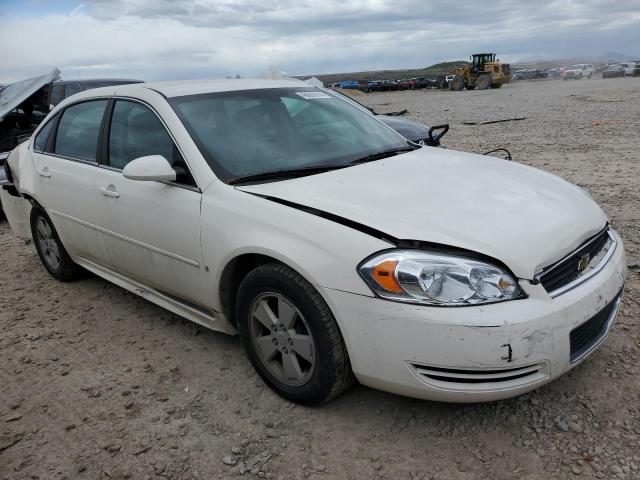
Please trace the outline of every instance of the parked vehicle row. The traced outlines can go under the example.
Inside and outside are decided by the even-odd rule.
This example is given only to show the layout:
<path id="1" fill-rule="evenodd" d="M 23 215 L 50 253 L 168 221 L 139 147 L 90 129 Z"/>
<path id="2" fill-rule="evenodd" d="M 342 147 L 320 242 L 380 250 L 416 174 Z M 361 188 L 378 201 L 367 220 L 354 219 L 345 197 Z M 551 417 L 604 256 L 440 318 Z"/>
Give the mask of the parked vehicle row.
<path id="1" fill-rule="evenodd" d="M 631 76 L 635 77 L 640 76 L 640 62 L 623 62 L 625 63 L 614 64 L 609 66 L 606 70 L 602 71 L 602 78 L 611 78 L 618 77 Z"/>
<path id="2" fill-rule="evenodd" d="M 577 64 L 564 68 L 536 69 L 523 69 L 515 71 L 512 76 L 513 80 L 539 79 L 542 78 L 563 78 L 564 80 L 590 78 L 597 72 L 602 72 L 602 78 L 608 78 L 630 76 L 640 76 L 640 61 L 629 61 L 597 66 L 597 67 L 592 64 Z"/>
<path id="3" fill-rule="evenodd" d="M 436 77 L 432 78 L 421 77 L 412 79 L 398 80 L 352 80 L 339 82 L 329 85 L 331 88 L 350 89 L 358 90 L 369 93 L 371 92 L 409 90 L 429 88 L 438 86 L 439 82 Z"/>

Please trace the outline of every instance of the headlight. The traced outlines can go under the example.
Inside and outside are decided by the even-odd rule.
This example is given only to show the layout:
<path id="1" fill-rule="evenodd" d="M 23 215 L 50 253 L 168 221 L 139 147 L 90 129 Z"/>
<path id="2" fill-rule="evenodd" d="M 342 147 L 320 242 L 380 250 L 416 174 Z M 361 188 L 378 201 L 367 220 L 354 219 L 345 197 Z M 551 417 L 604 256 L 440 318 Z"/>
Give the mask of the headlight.
<path id="1" fill-rule="evenodd" d="M 465 257 L 432 252 L 409 250 L 399 250 L 377 255 L 359 267 L 359 272 L 368 285 L 382 298 L 411 303 L 444 306 L 472 305 L 497 302 L 521 298 L 525 296 L 514 277 L 499 267 Z"/>

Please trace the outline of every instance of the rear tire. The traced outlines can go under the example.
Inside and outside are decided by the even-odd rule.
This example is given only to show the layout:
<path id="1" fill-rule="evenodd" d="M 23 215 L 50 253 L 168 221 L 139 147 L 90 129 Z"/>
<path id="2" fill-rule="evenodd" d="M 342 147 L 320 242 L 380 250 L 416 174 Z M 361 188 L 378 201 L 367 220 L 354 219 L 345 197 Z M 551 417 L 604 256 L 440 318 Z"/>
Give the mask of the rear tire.
<path id="1" fill-rule="evenodd" d="M 40 259 L 47 270 L 53 277 L 63 282 L 69 282 L 75 280 L 81 276 L 82 270 L 71 258 L 64 247 L 50 219 L 44 210 L 38 206 L 34 206 L 31 211 L 30 222 L 33 241 Z"/>
<path id="2" fill-rule="evenodd" d="M 353 376 L 346 348 L 336 321 L 325 301 L 310 283 L 299 274 L 285 265 L 274 263 L 270 263 L 259 266 L 249 273 L 240 285 L 236 305 L 237 326 L 247 355 L 261 378 L 277 393 L 288 400 L 308 406 L 315 406 L 326 402 L 337 396 L 352 384 Z"/>
<path id="3" fill-rule="evenodd" d="M 491 88 L 494 89 L 496 89 L 501 88 L 502 84 L 498 83 L 494 83 L 496 84 L 491 84 Z"/>

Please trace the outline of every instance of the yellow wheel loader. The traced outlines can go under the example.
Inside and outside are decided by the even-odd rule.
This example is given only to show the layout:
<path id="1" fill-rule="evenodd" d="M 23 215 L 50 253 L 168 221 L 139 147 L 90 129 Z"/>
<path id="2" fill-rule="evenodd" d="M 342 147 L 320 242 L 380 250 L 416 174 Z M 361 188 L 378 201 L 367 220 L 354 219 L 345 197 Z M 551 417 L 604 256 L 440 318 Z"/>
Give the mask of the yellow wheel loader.
<path id="1" fill-rule="evenodd" d="M 463 65 L 455 69 L 454 76 L 450 83 L 451 90 L 459 91 L 465 88 L 471 90 L 476 88 L 480 90 L 491 88 L 500 88 L 504 83 L 508 83 L 511 77 L 509 64 L 504 64 L 495 58 L 496 53 L 481 53 L 471 55 L 471 65 Z"/>

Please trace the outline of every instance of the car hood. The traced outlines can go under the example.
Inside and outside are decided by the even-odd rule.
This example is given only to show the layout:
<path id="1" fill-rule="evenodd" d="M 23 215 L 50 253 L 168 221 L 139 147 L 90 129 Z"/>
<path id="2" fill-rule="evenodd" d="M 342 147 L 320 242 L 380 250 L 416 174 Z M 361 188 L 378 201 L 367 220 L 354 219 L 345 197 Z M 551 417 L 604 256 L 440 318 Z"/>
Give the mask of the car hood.
<path id="1" fill-rule="evenodd" d="M 555 176 L 537 169 L 490 157 L 430 147 L 424 147 L 415 151 L 381 160 L 315 175 L 294 179 L 254 185 L 236 186 L 242 191 L 283 200 L 329 213 L 377 230 L 397 239 L 429 242 L 474 251 L 502 261 L 520 278 L 532 279 L 540 269 L 562 258 L 606 226 L 606 216 L 585 191 Z"/>
<path id="2" fill-rule="evenodd" d="M 16 108 L 23 102 L 41 88 L 59 78 L 60 70 L 54 69 L 46 74 L 12 83 L 6 86 L 0 90 L 0 119 Z"/>

